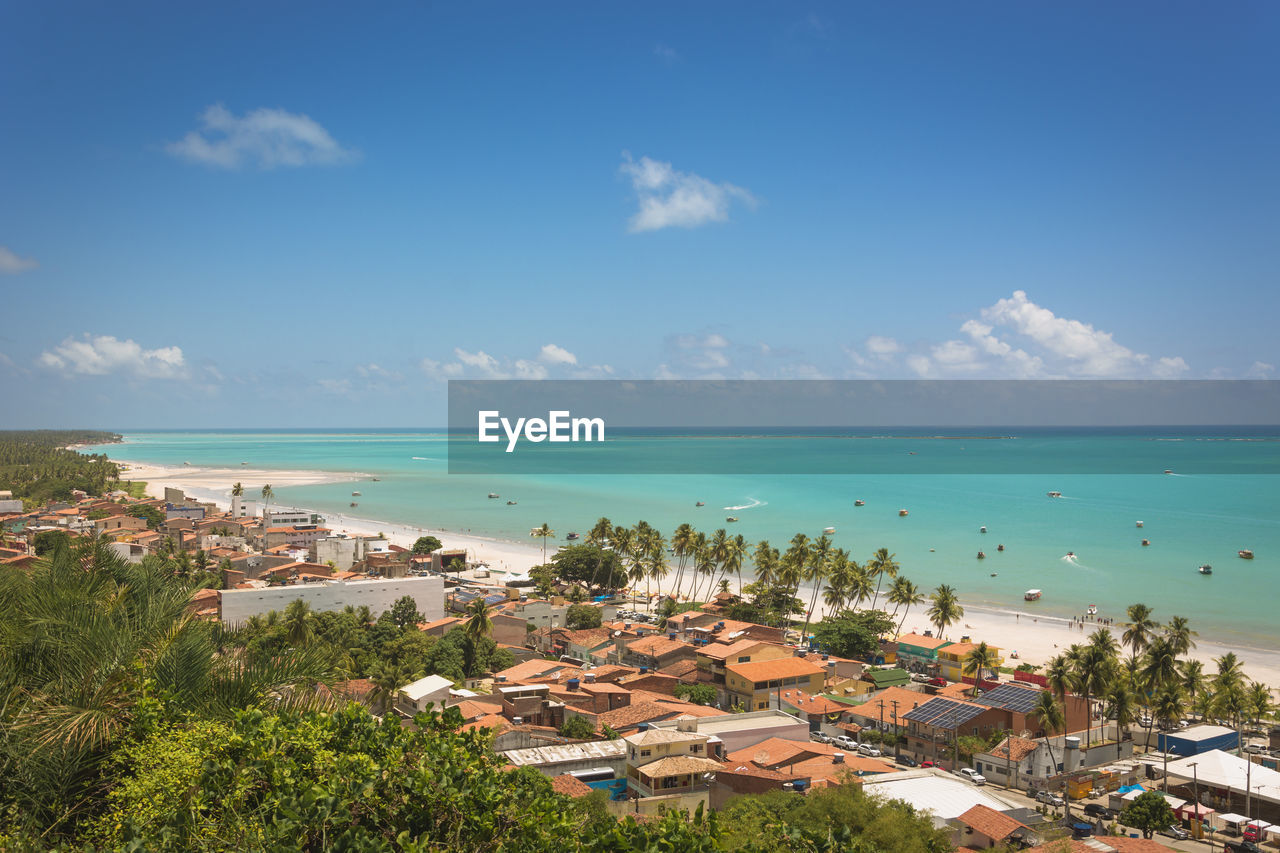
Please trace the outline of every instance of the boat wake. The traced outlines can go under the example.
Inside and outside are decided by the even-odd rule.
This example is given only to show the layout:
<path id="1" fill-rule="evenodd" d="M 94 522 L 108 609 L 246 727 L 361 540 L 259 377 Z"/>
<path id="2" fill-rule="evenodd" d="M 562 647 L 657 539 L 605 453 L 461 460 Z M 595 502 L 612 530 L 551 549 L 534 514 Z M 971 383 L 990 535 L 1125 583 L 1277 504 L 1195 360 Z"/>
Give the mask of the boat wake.
<path id="1" fill-rule="evenodd" d="M 1074 555 L 1066 555 L 1060 558 L 1062 561 L 1078 567 L 1083 567 L 1079 561 L 1078 557 Z"/>
<path id="2" fill-rule="evenodd" d="M 755 508 L 768 505 L 767 503 L 754 498 L 748 498 L 751 502 L 743 505 L 729 506 L 722 507 L 726 510 L 735 511 Z"/>
<path id="3" fill-rule="evenodd" d="M 439 461 L 433 458 L 416 456 L 412 456 L 411 459 L 417 461 Z"/>

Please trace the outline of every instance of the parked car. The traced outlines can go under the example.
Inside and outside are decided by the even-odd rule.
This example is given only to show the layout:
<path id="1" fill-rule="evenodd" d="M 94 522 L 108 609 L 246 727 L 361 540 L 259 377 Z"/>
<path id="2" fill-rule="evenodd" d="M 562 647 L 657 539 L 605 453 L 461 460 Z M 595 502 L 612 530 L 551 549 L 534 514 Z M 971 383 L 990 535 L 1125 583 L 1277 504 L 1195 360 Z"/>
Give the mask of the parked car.
<path id="1" fill-rule="evenodd" d="M 926 683 L 931 686 L 944 687 L 949 683 L 944 677 L 934 677 L 929 679 Z"/>
<path id="2" fill-rule="evenodd" d="M 1226 841 L 1224 844 L 1224 853 L 1261 853 L 1259 846 L 1254 842 L 1243 840 L 1238 840 L 1234 841 Z"/>
<path id="3" fill-rule="evenodd" d="M 834 738 L 832 742 L 835 746 L 851 751 L 856 751 L 859 745 L 855 739 L 846 735 L 841 735 Z"/>
<path id="4" fill-rule="evenodd" d="M 810 740 L 814 742 L 825 744 L 831 744 L 834 739 L 830 736 L 819 731 L 810 731 Z"/>
<path id="5" fill-rule="evenodd" d="M 1034 794 L 1034 797 L 1037 802 L 1060 807 L 1064 805 L 1064 800 L 1059 794 L 1049 791 L 1039 791 Z"/>
<path id="6" fill-rule="evenodd" d="M 928 683 L 930 679 L 928 675 L 921 673 L 913 673 L 910 677 L 911 681 L 918 683 Z"/>
<path id="7" fill-rule="evenodd" d="M 972 768 L 962 768 L 958 771 L 959 775 L 970 780 L 976 785 L 985 785 L 986 781 L 985 777 L 976 770 Z"/>
<path id="8" fill-rule="evenodd" d="M 1191 833 L 1178 824 L 1173 824 L 1162 831 L 1162 834 L 1172 837 L 1178 840 L 1185 840 L 1191 837 Z"/>
<path id="9" fill-rule="evenodd" d="M 933 768 L 937 766 L 934 761 L 930 760 L 925 760 L 920 763 L 920 768 Z"/>
<path id="10" fill-rule="evenodd" d="M 906 767 L 915 767 L 920 766 L 916 760 L 908 756 L 903 755 L 896 759 L 896 763 Z M 930 762 L 929 766 L 932 766 Z"/>
<path id="11" fill-rule="evenodd" d="M 1268 747 L 1254 743 L 1248 743 L 1243 748 L 1244 752 L 1256 754 L 1266 752 Z"/>
<path id="12" fill-rule="evenodd" d="M 1261 831 L 1256 824 L 1250 823 L 1243 829 L 1242 836 L 1243 840 L 1250 842 L 1257 843 L 1261 841 Z"/>
<path id="13" fill-rule="evenodd" d="M 870 744 L 865 743 L 858 746 L 858 752 L 862 755 L 872 757 L 881 757 L 882 753 L 880 749 Z"/>
<path id="14" fill-rule="evenodd" d="M 1092 803 L 1084 805 L 1083 813 L 1087 816 L 1108 820 L 1114 819 L 1117 816 L 1115 811 L 1101 804 Z"/>

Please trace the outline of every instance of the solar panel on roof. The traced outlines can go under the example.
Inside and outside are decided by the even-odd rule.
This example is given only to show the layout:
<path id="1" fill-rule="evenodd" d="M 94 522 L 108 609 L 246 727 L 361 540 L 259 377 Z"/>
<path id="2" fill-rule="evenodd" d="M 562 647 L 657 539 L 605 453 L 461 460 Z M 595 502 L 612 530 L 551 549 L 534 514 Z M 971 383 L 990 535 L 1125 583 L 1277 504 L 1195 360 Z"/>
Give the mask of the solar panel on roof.
<path id="1" fill-rule="evenodd" d="M 989 691 L 976 700 L 981 704 L 1021 713 L 1027 713 L 1034 709 L 1038 701 L 1039 690 L 1007 685 L 1003 685 Z"/>
<path id="2" fill-rule="evenodd" d="M 904 719 L 935 727 L 957 727 L 975 718 L 983 712 L 984 708 L 942 697 L 936 697 L 905 714 Z"/>

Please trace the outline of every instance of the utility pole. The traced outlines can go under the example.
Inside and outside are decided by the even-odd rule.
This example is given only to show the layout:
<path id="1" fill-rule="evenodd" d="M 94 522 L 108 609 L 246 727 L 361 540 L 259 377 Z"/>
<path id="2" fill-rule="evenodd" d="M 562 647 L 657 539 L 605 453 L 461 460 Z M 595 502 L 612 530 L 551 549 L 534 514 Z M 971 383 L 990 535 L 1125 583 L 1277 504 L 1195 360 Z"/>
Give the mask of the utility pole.
<path id="1" fill-rule="evenodd" d="M 900 750 L 898 724 L 898 710 L 899 700 L 890 700 L 893 707 L 894 733 L 895 762 L 900 761 Z"/>
<path id="2" fill-rule="evenodd" d="M 1246 790 L 1246 800 L 1245 807 L 1246 825 L 1252 819 L 1251 814 L 1251 774 L 1252 760 L 1251 756 L 1246 755 L 1247 765 Z"/>
<path id="3" fill-rule="evenodd" d="M 1198 782 L 1198 771 L 1197 773 L 1198 762 L 1190 762 L 1189 765 L 1193 772 L 1193 794 L 1196 811 L 1195 818 L 1202 834 L 1204 825 L 1201 813 L 1201 804 L 1199 799 Z M 1210 846 L 1212 849 L 1212 842 L 1210 841 Z"/>

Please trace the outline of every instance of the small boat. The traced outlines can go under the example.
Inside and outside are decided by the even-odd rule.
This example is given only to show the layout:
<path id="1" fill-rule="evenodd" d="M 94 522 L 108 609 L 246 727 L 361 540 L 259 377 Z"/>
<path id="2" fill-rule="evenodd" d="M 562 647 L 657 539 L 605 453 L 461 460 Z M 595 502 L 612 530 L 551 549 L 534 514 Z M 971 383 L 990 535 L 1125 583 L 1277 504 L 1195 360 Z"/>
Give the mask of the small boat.
<path id="1" fill-rule="evenodd" d="M 190 461 L 184 461 L 183 464 L 185 466 L 189 466 L 191 465 Z"/>
<path id="2" fill-rule="evenodd" d="M 905 517 L 909 514 L 907 509 L 903 508 L 898 511 L 898 517 Z"/>
<path id="3" fill-rule="evenodd" d="M 1024 594 L 1024 600 L 1029 601 L 1035 601 L 1040 599 L 1042 595 L 1042 590 L 1038 589 L 1029 589 Z"/>
<path id="4" fill-rule="evenodd" d="M 740 518 L 733 516 L 726 516 L 726 522 L 732 523 L 734 522 L 738 522 Z"/>
<path id="5" fill-rule="evenodd" d="M 569 532 L 566 536 L 566 540 L 575 540 L 579 538 L 579 534 L 575 532 Z"/>
<path id="6" fill-rule="evenodd" d="M 984 533 L 983 534 L 987 533 L 987 527 L 985 526 L 981 526 L 980 529 L 980 533 Z"/>
<path id="7" fill-rule="evenodd" d="M 828 526 L 823 529 L 824 535 L 830 535 L 835 533 L 836 531 L 835 527 Z"/>
<path id="8" fill-rule="evenodd" d="M 361 496 L 361 492 L 357 491 L 354 491 L 351 493 L 353 497 L 357 497 Z"/>
<path id="9" fill-rule="evenodd" d="M 1049 491 L 1046 495 L 1052 498 L 1060 498 L 1063 494 L 1059 491 Z"/>
<path id="10" fill-rule="evenodd" d="M 1144 522 L 1140 520 L 1136 521 L 1136 527 L 1139 528 L 1143 528 L 1144 526 Z"/>
<path id="11" fill-rule="evenodd" d="M 1198 572 L 1203 575 L 1212 575 L 1212 566 L 1207 564 L 1198 567 Z"/>
<path id="12" fill-rule="evenodd" d="M 1073 551 L 1068 551 L 1066 555 L 1066 557 L 1073 557 L 1075 556 Z"/>
<path id="13" fill-rule="evenodd" d="M 695 505 L 697 507 L 701 507 L 705 506 L 705 502 L 703 501 L 697 501 Z"/>
<path id="14" fill-rule="evenodd" d="M 243 466 L 249 465 L 247 461 L 243 461 L 239 464 Z"/>
<path id="15" fill-rule="evenodd" d="M 509 500 L 505 503 L 509 506 L 517 505 L 517 501 L 513 500 Z"/>
<path id="16" fill-rule="evenodd" d="M 1098 609 L 1096 605 L 1090 604 L 1087 609 L 1087 615 L 1097 615 Z"/>
<path id="17" fill-rule="evenodd" d="M 381 480 L 380 479 L 376 477 L 372 477 L 371 480 L 373 482 L 378 482 Z"/>
<path id="18" fill-rule="evenodd" d="M 351 507 L 357 507 L 358 503 L 353 501 L 348 505 Z"/>
<path id="19" fill-rule="evenodd" d="M 1174 473 L 1172 469 L 1164 469 L 1163 473 L 1167 475 L 1169 474 L 1173 474 Z"/>
<path id="20" fill-rule="evenodd" d="M 999 574 L 994 572 L 990 574 L 990 577 L 997 577 L 997 574 Z"/>
<path id="21" fill-rule="evenodd" d="M 497 499 L 501 496 L 497 493 L 491 492 L 486 496 L 490 499 Z"/>
<path id="22" fill-rule="evenodd" d="M 1252 551 L 1248 549 L 1242 549 L 1238 551 L 1238 556 L 1243 559 L 1250 560 L 1254 558 L 1254 555 Z"/>
<path id="23" fill-rule="evenodd" d="M 865 505 L 865 501 L 861 499 L 857 499 L 853 502 L 855 507 L 860 507 Z"/>
<path id="24" fill-rule="evenodd" d="M 1006 547 L 1002 544 L 998 544 L 997 549 L 998 552 L 1003 552 L 1005 548 Z"/>
<path id="25" fill-rule="evenodd" d="M 982 560 L 980 559 L 985 559 L 986 556 L 984 552 L 980 550 L 980 551 L 977 552 L 977 559 Z"/>
<path id="26" fill-rule="evenodd" d="M 1149 546 L 1150 544 L 1150 540 L 1144 538 L 1141 542 L 1142 546 Z"/>

